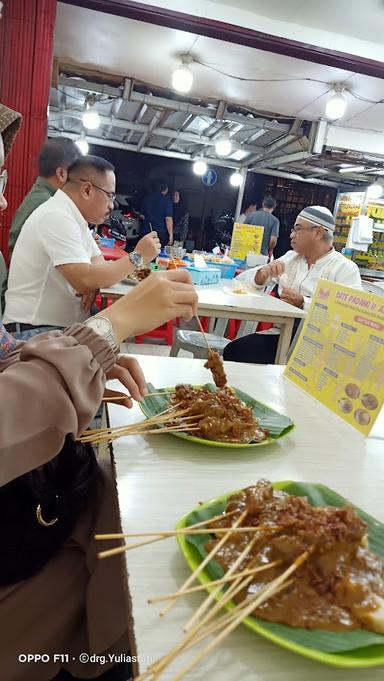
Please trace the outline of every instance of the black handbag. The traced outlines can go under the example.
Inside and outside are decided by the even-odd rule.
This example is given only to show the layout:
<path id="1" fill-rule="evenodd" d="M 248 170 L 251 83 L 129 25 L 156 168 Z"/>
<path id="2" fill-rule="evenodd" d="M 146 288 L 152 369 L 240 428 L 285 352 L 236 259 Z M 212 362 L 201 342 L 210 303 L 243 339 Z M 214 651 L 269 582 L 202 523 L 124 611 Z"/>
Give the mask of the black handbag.
<path id="1" fill-rule="evenodd" d="M 7 585 L 29 578 L 40 570 L 60 548 L 72 531 L 82 511 L 86 506 L 95 487 L 98 471 L 95 454 L 91 445 L 76 442 L 67 435 L 63 448 L 55 458 L 46 464 L 14 480 L 0 488 L 0 521 L 2 548 L 0 563 L 0 585 Z"/>

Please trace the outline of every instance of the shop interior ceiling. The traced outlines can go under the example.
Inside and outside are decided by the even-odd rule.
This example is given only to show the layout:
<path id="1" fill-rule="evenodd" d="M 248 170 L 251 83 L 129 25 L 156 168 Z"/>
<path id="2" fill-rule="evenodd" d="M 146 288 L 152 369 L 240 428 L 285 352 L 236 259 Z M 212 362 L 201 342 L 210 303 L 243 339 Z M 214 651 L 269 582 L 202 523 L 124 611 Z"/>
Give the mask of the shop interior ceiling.
<path id="1" fill-rule="evenodd" d="M 87 9 L 59 2 L 55 30 L 54 66 L 49 115 L 49 135 L 68 135 L 75 140 L 84 134 L 90 143 L 134 151 L 189 160 L 203 158 L 208 163 L 341 187 L 361 186 L 384 174 L 384 79 L 377 78 L 169 28 Z M 190 66 L 194 76 L 193 88 L 188 95 L 176 94 L 171 88 L 171 76 L 182 54 L 189 54 L 194 60 Z M 330 125 L 324 118 L 325 103 L 333 93 L 333 83 L 343 83 L 348 106 L 344 118 Z M 347 19 L 349 33 L 363 49 L 373 45 L 365 39 L 370 35 L 365 13 L 361 7 L 353 23 L 349 12 Z M 81 120 L 88 100 L 99 112 L 101 123 L 97 131 L 85 130 Z M 256 2 L 252 3 L 272 15 L 279 4 L 283 14 L 313 2 Z M 224 132 L 229 133 L 233 146 L 233 152 L 224 159 L 215 154 L 215 142 Z M 365 0 L 364 9 L 374 3 L 379 13 L 369 21 L 383 35 L 384 2 L 380 0 Z M 364 166 L 364 171 L 339 173 L 340 167 Z M 328 6 L 337 4 L 322 0 L 323 16 Z M 328 23 L 332 24 L 332 14 L 328 14 Z M 250 6 L 245 0 L 239 6 Z"/>

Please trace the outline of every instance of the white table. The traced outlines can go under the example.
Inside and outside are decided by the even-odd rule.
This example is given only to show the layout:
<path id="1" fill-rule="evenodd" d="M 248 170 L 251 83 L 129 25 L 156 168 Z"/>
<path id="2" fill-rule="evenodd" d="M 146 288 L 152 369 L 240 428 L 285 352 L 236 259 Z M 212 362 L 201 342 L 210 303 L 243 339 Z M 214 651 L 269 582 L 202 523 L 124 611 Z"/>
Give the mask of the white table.
<path id="1" fill-rule="evenodd" d="M 179 518 L 195 507 L 197 503 L 249 485 L 264 477 L 275 481 L 288 479 L 324 483 L 382 521 L 384 517 L 383 497 L 384 477 L 384 423 L 379 424 L 374 432 L 376 436 L 366 439 L 336 416 L 281 377 L 282 368 L 277 366 L 256 366 L 227 362 L 226 368 L 230 384 L 243 390 L 292 418 L 297 427 L 279 443 L 267 447 L 245 450 L 227 450 L 191 444 L 171 435 L 138 436 L 117 440 L 113 446 L 116 469 L 118 495 L 123 531 L 148 531 L 172 529 Z M 202 601 L 202 594 L 195 594 L 179 600 L 177 606 L 163 619 L 159 618 L 160 605 L 147 605 L 148 597 L 177 590 L 191 573 L 173 538 L 126 553 L 135 628 L 134 632 L 138 654 L 158 658 L 180 639 L 183 625 Z M 384 669 L 340 670 L 321 665 L 284 650 L 240 627 L 185 678 L 197 681 L 358 681 L 382 681 Z M 210 377 L 201 360 L 193 359 L 140 356 L 139 360 L 149 381 L 158 387 L 172 386 L 181 381 L 198 384 L 209 381 Z M 143 419 L 137 405 L 130 411 L 116 405 L 109 405 L 111 424 L 115 426 Z M 177 670 L 183 667 L 187 658 L 183 655 L 159 679 L 170 681 Z M 142 672 L 148 664 L 141 664 Z"/>
<path id="2" fill-rule="evenodd" d="M 233 280 L 221 279 L 218 284 L 212 285 L 196 286 L 199 300 L 198 307 L 199 315 L 216 318 L 247 320 L 255 322 L 262 321 L 280 325 L 281 328 L 275 361 L 277 364 L 285 362 L 292 335 L 293 326 L 295 318 L 302 318 L 306 316 L 304 311 L 280 300 L 261 291 L 256 291 L 247 295 L 231 294 L 230 289 L 234 286 L 241 287 L 245 285 L 240 281 L 233 284 Z M 132 291 L 132 285 L 121 282 L 111 287 L 101 289 L 100 294 L 105 301 L 108 297 L 116 299 Z"/>

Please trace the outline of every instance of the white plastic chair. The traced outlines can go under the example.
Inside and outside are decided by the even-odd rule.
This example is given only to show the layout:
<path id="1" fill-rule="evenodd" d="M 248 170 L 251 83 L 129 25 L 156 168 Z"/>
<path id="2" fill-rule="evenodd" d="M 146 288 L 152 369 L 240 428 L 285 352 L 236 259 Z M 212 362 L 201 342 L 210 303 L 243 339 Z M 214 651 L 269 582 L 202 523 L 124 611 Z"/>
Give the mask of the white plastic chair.
<path id="1" fill-rule="evenodd" d="M 209 356 L 205 340 L 202 333 L 198 331 L 192 331 L 179 329 L 175 332 L 174 341 L 169 356 L 174 357 L 178 355 L 180 350 L 182 349 L 192 353 L 194 358 L 205 359 Z M 214 329 L 214 333 L 205 333 L 210 348 L 222 355 L 225 347 L 231 341 L 223 336 L 230 320 L 221 318 L 216 321 Z M 252 333 L 255 329 L 256 323 L 248 321 L 243 321 L 240 326 L 236 338 Z"/>

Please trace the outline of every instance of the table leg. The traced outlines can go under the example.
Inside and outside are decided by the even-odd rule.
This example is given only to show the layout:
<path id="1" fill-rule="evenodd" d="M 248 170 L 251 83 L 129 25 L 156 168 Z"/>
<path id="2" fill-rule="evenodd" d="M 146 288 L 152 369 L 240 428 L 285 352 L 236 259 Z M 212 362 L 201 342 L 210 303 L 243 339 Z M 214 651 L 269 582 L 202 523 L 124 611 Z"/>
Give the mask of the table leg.
<path id="1" fill-rule="evenodd" d="M 294 322 L 294 318 L 280 318 L 279 323 L 281 327 L 278 345 L 275 360 L 275 364 L 285 364 L 288 351 L 290 345 Z"/>

